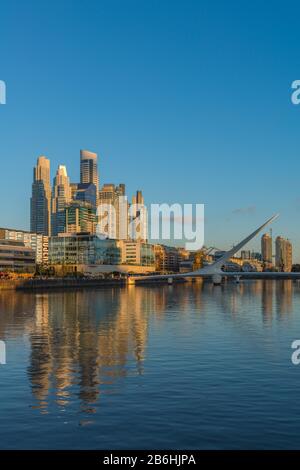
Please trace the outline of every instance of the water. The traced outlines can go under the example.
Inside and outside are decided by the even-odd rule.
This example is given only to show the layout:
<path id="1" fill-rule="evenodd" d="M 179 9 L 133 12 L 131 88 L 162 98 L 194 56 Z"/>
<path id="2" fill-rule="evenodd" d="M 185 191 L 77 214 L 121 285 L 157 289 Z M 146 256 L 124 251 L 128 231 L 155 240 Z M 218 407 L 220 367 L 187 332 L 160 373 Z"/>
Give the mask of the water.
<path id="1" fill-rule="evenodd" d="M 210 449 L 278 449 L 300 448 L 300 368 L 291 364 L 291 342 L 300 338 L 300 286 L 290 281 L 246 281 L 238 285 L 229 283 L 222 288 L 201 282 L 169 286 L 114 288 L 78 291 L 35 293 L 0 292 L 0 339 L 6 342 L 8 364 L 0 366 L 0 449 L 127 449 L 131 448 Z"/>

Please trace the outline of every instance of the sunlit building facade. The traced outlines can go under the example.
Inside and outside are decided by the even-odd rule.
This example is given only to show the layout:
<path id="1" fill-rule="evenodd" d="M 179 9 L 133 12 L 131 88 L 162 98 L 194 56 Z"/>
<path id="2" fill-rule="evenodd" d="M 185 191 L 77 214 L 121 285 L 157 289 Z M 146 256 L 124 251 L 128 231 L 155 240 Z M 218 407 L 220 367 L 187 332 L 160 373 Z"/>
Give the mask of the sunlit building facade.
<path id="1" fill-rule="evenodd" d="M 177 248 L 159 244 L 154 245 L 155 255 L 155 261 L 156 271 L 162 273 L 166 273 L 179 272 L 181 257 L 179 252 Z"/>
<path id="2" fill-rule="evenodd" d="M 31 232 L 48 236 L 51 234 L 51 195 L 50 172 L 50 161 L 44 156 L 40 156 L 37 161 L 37 164 L 34 168 L 33 173 L 32 194 L 30 204 L 31 215 L 30 224 L 30 228 Z"/>
<path id="3" fill-rule="evenodd" d="M 69 177 L 68 178 L 66 167 L 62 165 L 59 165 L 53 182 L 52 205 L 52 234 L 53 236 L 66 232 L 65 210 L 66 206 L 71 202 L 72 195 Z"/>
<path id="4" fill-rule="evenodd" d="M 75 234 L 61 234 L 55 237 L 51 237 L 49 244 L 49 261 L 50 265 L 71 265 L 76 266 L 93 264 L 120 264 L 121 260 L 121 252 L 117 242 L 113 240 L 101 240 L 96 236 L 89 233 L 79 233 Z"/>
<path id="5" fill-rule="evenodd" d="M 77 184 L 71 184 L 72 198 L 75 201 L 81 201 L 85 203 L 89 203 L 90 205 L 96 209 L 97 199 L 97 193 L 96 186 L 92 183 L 79 183 Z"/>
<path id="6" fill-rule="evenodd" d="M 65 226 L 64 233 L 71 233 L 88 232 L 94 235 L 96 228 L 96 210 L 94 206 L 87 202 L 80 201 L 74 201 L 67 205 L 64 210 Z"/>
<path id="7" fill-rule="evenodd" d="M 98 193 L 99 185 L 98 161 L 98 157 L 96 153 L 85 150 L 80 150 L 80 183 L 86 183 L 84 184 L 90 183 L 94 184 Z"/>
<path id="8" fill-rule="evenodd" d="M 273 256 L 272 245 L 272 237 L 267 233 L 266 233 L 262 236 L 261 241 L 261 248 L 262 262 L 264 263 L 265 267 L 270 267 L 273 265 L 273 261 L 272 254 Z"/>
<path id="9" fill-rule="evenodd" d="M 16 241 L 6 240 L 0 239 L 0 271 L 14 272 L 27 273 L 34 273 L 36 265 L 35 258 L 35 253 L 33 249 L 26 247 L 24 243 L 20 241 Z"/>
<path id="10" fill-rule="evenodd" d="M 138 190 L 132 198 L 132 203 L 129 208 L 129 226 L 128 235 L 130 239 L 136 240 L 147 241 L 148 239 L 148 219 L 147 208 L 144 203 L 144 198 L 142 194 L 142 191 Z"/>
<path id="11" fill-rule="evenodd" d="M 108 238 L 123 240 L 128 238 L 128 205 L 127 198 L 125 194 L 125 184 L 120 184 L 116 186 L 113 184 L 104 184 L 99 192 L 98 207 L 98 229 L 100 234 Z"/>
<path id="12" fill-rule="evenodd" d="M 35 254 L 35 258 L 36 264 L 41 265 L 48 265 L 48 243 L 49 237 L 40 234 L 32 233 L 27 231 L 5 228 L 0 228 L 0 239 L 3 239 L 13 241 L 22 242 L 25 246 L 30 248 L 34 250 Z"/>
<path id="13" fill-rule="evenodd" d="M 292 268 L 292 255 L 293 257 L 292 249 L 292 245 L 290 241 L 280 236 L 279 235 L 276 239 L 276 267 L 279 271 L 286 272 L 290 272 Z"/>
<path id="14" fill-rule="evenodd" d="M 72 234 L 60 234 L 49 239 L 49 264 L 54 267 L 56 272 L 90 272 L 94 271 L 103 272 L 117 271 L 122 272 L 154 272 L 155 266 L 154 250 L 152 245 L 143 242 L 122 240 L 104 239 L 100 239 L 96 236 L 89 233 L 76 233 Z"/>
<path id="15" fill-rule="evenodd" d="M 155 267 L 155 257 L 154 246 L 147 243 L 141 241 L 129 240 L 121 240 L 120 243 L 122 255 L 122 263 L 128 265 L 135 265 Z"/>

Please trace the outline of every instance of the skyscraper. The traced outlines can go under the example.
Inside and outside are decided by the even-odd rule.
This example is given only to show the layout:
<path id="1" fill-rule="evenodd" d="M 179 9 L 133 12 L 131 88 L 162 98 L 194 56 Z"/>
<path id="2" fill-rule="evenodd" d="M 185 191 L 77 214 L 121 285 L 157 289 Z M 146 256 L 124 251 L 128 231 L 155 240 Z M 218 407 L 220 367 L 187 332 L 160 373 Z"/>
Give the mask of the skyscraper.
<path id="1" fill-rule="evenodd" d="M 71 184 L 72 194 L 72 199 L 77 201 L 81 201 L 90 203 L 92 207 L 96 209 L 97 194 L 95 185 L 90 183 L 78 183 L 75 190 L 75 184 Z"/>
<path id="2" fill-rule="evenodd" d="M 88 202 L 79 200 L 77 201 L 73 201 L 65 207 L 65 233 L 72 233 L 87 232 L 92 234 L 95 233 L 96 227 L 96 211 L 94 206 Z"/>
<path id="3" fill-rule="evenodd" d="M 293 263 L 293 250 L 292 243 L 289 241 L 291 240 L 286 240 L 286 270 L 287 272 L 291 272 Z"/>
<path id="4" fill-rule="evenodd" d="M 266 233 L 262 236 L 261 240 L 261 244 L 262 260 L 266 267 L 271 266 L 273 262 L 272 259 L 272 237 L 267 233 Z"/>
<path id="5" fill-rule="evenodd" d="M 99 178 L 98 169 L 97 154 L 86 150 L 80 150 L 80 183 L 91 183 L 95 185 L 97 193 L 99 189 Z"/>
<path id="6" fill-rule="evenodd" d="M 147 209 L 144 203 L 144 199 L 142 193 L 139 189 L 132 198 L 132 203 L 129 209 L 129 238 L 135 240 L 147 241 L 148 237 L 148 222 Z"/>
<path id="7" fill-rule="evenodd" d="M 116 186 L 113 184 L 104 184 L 99 194 L 98 209 L 98 214 L 99 218 L 98 222 L 101 227 L 101 232 L 109 238 L 116 239 L 128 239 L 128 205 L 127 198 L 125 194 L 125 184 L 120 184 Z"/>
<path id="8" fill-rule="evenodd" d="M 290 241 L 280 236 L 279 235 L 276 239 L 276 267 L 281 271 L 286 272 L 290 272 L 292 268 L 292 245 Z"/>
<path id="9" fill-rule="evenodd" d="M 65 210 L 66 205 L 70 202 L 72 196 L 69 178 L 67 172 L 66 167 L 62 165 L 59 165 L 53 182 L 52 203 L 52 235 L 54 236 L 60 233 L 64 233 L 66 229 Z"/>
<path id="10" fill-rule="evenodd" d="M 44 156 L 40 156 L 37 160 L 37 165 L 34 167 L 33 174 L 32 195 L 31 200 L 31 232 L 44 235 L 49 236 L 51 232 L 51 196 L 50 173 L 50 160 Z"/>

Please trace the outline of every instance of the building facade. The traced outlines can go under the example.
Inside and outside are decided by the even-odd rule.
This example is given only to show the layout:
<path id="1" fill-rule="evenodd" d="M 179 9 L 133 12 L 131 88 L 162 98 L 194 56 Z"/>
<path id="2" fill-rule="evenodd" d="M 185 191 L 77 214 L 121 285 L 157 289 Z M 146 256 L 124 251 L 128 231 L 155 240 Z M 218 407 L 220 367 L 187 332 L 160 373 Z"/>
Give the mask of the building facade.
<path id="1" fill-rule="evenodd" d="M 35 262 L 35 253 L 33 249 L 26 247 L 24 243 L 19 241 L 15 241 L 0 239 L 0 271 L 14 272 L 18 273 L 34 273 L 36 265 Z"/>
<path id="2" fill-rule="evenodd" d="M 279 271 L 286 272 L 291 272 L 292 268 L 292 245 L 290 241 L 280 236 L 279 235 L 276 239 L 276 267 Z"/>
<path id="3" fill-rule="evenodd" d="M 241 259 L 244 260 L 250 260 L 252 256 L 251 255 L 251 251 L 249 250 L 242 250 L 241 253 Z"/>
<path id="4" fill-rule="evenodd" d="M 0 239 L 2 239 L 24 243 L 25 246 L 31 248 L 35 253 L 35 258 L 36 264 L 41 265 L 47 266 L 48 262 L 48 245 L 49 237 L 40 234 L 32 233 L 27 231 L 5 228 L 0 228 Z"/>
<path id="5" fill-rule="evenodd" d="M 154 246 L 155 254 L 155 261 L 156 271 L 163 273 L 170 273 L 179 272 L 181 257 L 179 252 L 177 248 L 159 244 Z"/>
<path id="6" fill-rule="evenodd" d="M 66 231 L 65 210 L 66 206 L 71 202 L 72 198 L 72 194 L 69 177 L 68 178 L 66 167 L 62 165 L 59 165 L 53 182 L 52 203 L 52 217 L 51 221 L 52 229 L 52 236 L 55 236 Z"/>
<path id="7" fill-rule="evenodd" d="M 116 186 L 113 184 L 105 184 L 99 192 L 98 207 L 97 216 L 98 214 L 98 229 L 97 233 L 102 236 L 112 239 L 124 240 L 128 239 L 128 202 L 125 193 L 125 184 L 120 184 Z"/>
<path id="8" fill-rule="evenodd" d="M 42 156 L 37 159 L 37 164 L 34 168 L 33 173 L 32 194 L 30 203 L 31 211 L 30 229 L 32 233 L 42 234 L 48 237 L 51 233 L 51 195 L 50 172 L 50 162 L 46 157 Z"/>
<path id="9" fill-rule="evenodd" d="M 144 203 L 144 199 L 142 193 L 139 189 L 132 198 L 132 203 L 129 208 L 129 227 L 128 234 L 130 239 L 136 240 L 140 240 L 146 242 L 148 239 L 148 217 L 147 208 Z"/>
<path id="10" fill-rule="evenodd" d="M 90 183 L 94 184 L 98 193 L 99 187 L 99 183 L 98 162 L 98 158 L 97 154 L 86 150 L 80 150 L 80 183 L 86 183 L 84 184 Z"/>
<path id="11" fill-rule="evenodd" d="M 155 265 L 155 253 L 153 245 L 141 241 L 129 240 L 122 240 L 119 242 L 121 249 L 122 256 L 121 263 L 128 265 L 136 265 L 154 267 Z"/>
<path id="12" fill-rule="evenodd" d="M 95 207 L 88 202 L 78 200 L 70 203 L 65 207 L 64 212 L 65 233 L 71 233 L 88 232 L 95 235 L 96 227 L 96 211 Z"/>
<path id="13" fill-rule="evenodd" d="M 132 242 L 123 240 L 103 239 L 89 233 L 75 233 L 73 234 L 62 234 L 50 238 L 49 243 L 49 265 L 55 268 L 56 273 L 79 272 L 112 272 L 116 271 L 125 273 L 132 272 L 154 272 L 155 268 L 155 262 L 153 246 L 142 242 Z"/>
<path id="14" fill-rule="evenodd" d="M 272 237 L 267 233 L 262 236 L 261 241 L 261 249 L 262 261 L 266 267 L 270 267 L 273 265 L 273 261 L 272 254 L 273 256 L 272 243 Z"/>
<path id="15" fill-rule="evenodd" d="M 82 265 L 121 264 L 121 253 L 120 248 L 115 240 L 101 240 L 96 236 L 88 233 L 61 234 L 50 239 L 49 244 L 49 265 L 70 265 L 77 266 Z"/>
<path id="16" fill-rule="evenodd" d="M 72 198 L 72 200 L 76 201 L 80 201 L 85 203 L 89 203 L 92 207 L 96 209 L 97 199 L 97 192 L 96 187 L 94 184 L 90 183 L 79 183 L 77 184 L 71 184 Z"/>

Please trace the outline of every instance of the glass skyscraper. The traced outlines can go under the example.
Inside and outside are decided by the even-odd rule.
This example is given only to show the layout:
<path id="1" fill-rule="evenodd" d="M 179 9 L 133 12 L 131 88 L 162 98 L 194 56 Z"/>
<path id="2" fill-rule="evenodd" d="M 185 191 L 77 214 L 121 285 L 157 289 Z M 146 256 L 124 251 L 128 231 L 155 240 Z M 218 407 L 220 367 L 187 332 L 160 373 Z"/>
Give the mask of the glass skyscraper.
<path id="1" fill-rule="evenodd" d="M 98 162 L 97 154 L 86 150 L 80 150 L 80 183 L 91 183 L 95 185 L 98 194 L 99 186 Z"/>
<path id="2" fill-rule="evenodd" d="M 56 235 L 60 233 L 64 233 L 66 228 L 65 213 L 65 208 L 67 204 L 71 202 L 71 190 L 69 178 L 67 174 L 66 166 L 59 165 L 53 184 L 52 205 L 52 235 Z"/>
<path id="3" fill-rule="evenodd" d="M 51 234 L 51 196 L 50 173 L 50 160 L 43 156 L 40 156 L 37 161 L 37 165 L 34 167 L 33 174 L 32 194 L 31 201 L 31 232 L 48 236 Z"/>

